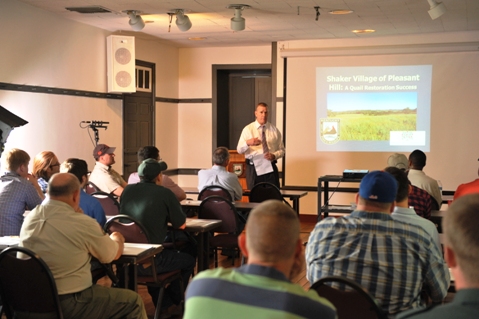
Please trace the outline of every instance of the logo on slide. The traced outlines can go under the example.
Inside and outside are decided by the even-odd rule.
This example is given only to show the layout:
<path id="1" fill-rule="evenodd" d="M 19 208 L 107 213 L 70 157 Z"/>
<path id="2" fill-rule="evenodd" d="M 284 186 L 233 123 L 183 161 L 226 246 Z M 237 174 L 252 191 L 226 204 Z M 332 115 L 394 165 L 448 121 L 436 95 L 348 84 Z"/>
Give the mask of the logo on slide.
<path id="1" fill-rule="evenodd" d="M 323 143 L 328 144 L 333 144 L 338 142 L 340 138 L 340 119 L 323 118 L 321 119 L 320 120 L 320 136 Z"/>

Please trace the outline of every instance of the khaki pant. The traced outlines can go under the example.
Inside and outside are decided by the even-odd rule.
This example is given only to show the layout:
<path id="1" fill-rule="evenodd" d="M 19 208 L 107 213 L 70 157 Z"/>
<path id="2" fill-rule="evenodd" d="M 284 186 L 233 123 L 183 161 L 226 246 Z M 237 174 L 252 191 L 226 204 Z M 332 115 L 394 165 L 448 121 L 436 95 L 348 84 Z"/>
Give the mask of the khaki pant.
<path id="1" fill-rule="evenodd" d="M 110 288 L 98 285 L 94 285 L 89 288 L 77 293 L 60 296 L 60 303 L 64 318 L 75 319 L 75 318 L 82 319 L 96 319 L 119 318 L 130 319 L 147 319 L 147 316 L 143 301 L 139 295 L 135 291 L 119 288 Z"/>

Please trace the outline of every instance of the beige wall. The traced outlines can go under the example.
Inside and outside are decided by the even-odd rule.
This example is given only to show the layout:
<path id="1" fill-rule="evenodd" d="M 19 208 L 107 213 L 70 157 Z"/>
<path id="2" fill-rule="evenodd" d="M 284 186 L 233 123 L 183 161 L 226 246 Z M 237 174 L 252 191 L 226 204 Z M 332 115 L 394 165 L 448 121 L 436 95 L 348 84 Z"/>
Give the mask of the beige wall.
<path id="1" fill-rule="evenodd" d="M 258 64 L 271 63 L 271 46 L 261 46 L 259 47 L 224 47 L 202 48 L 183 48 L 179 50 L 179 99 L 196 98 L 212 98 L 212 65 L 217 64 Z M 212 105 L 208 103 L 181 103 L 179 107 L 178 122 L 178 167 L 187 168 L 207 168 L 211 166 L 212 141 Z M 197 186 L 197 176 L 179 176 L 179 185 L 190 186 Z"/>
<path id="2" fill-rule="evenodd" d="M 61 18 L 53 14 L 13 0 L 1 0 L 0 5 L 0 23 L 2 27 L 0 38 L 2 45 L 0 52 L 0 82 L 73 89 L 106 93 L 107 88 L 106 65 L 106 38 L 110 32 Z M 50 150 L 56 153 L 61 162 L 69 157 L 78 157 L 87 160 L 91 168 L 95 164 L 92 156 L 93 142 L 93 132 L 79 127 L 80 121 L 99 120 L 110 122 L 107 130 L 99 129 L 101 142 L 117 147 L 115 168 L 122 172 L 123 132 L 122 101 L 82 97 L 41 94 L 0 90 L 0 105 L 29 122 L 26 126 L 14 129 L 7 140 L 6 148 L 18 147 L 24 149 L 32 156 L 43 150 Z M 146 39 L 136 38 L 136 59 L 155 63 L 157 69 L 156 86 L 156 96 L 178 98 L 178 49 L 167 45 Z M 178 149 L 177 105 L 168 103 L 156 103 L 155 121 L 156 125 L 155 141 L 171 168 L 177 167 Z"/>

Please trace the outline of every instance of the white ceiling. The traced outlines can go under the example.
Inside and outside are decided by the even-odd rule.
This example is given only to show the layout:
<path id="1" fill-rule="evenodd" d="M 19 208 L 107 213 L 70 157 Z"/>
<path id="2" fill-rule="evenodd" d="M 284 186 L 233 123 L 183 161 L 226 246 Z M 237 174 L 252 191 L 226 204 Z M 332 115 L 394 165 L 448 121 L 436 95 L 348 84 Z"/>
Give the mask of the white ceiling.
<path id="1" fill-rule="evenodd" d="M 161 39 L 179 47 L 194 47 L 262 45 L 274 42 L 291 40 L 369 37 L 425 33 L 434 33 L 479 30 L 479 0 L 442 0 L 448 11 L 440 18 L 432 20 L 428 13 L 429 5 L 427 0 L 48 0 L 18 0 L 55 13 L 65 18 L 74 20 L 113 32 L 124 31 L 131 31 L 128 16 L 121 11 L 134 9 L 142 11 L 144 21 L 150 20 L 142 31 L 136 32 L 138 37 L 142 33 Z M 170 32 L 168 32 L 169 16 L 165 13 L 176 8 L 185 8 L 194 26 L 187 32 L 180 32 L 173 21 Z M 246 20 L 246 30 L 234 33 L 230 28 L 230 20 L 235 10 L 225 8 L 228 4 L 246 4 L 252 7 L 243 11 L 243 16 Z M 68 11 L 64 7 L 82 7 L 85 6 L 102 6 L 115 13 L 84 14 Z M 327 12 L 332 9 L 354 9 L 354 13 L 347 15 L 332 15 Z M 354 29 L 375 29 L 376 33 L 357 35 L 350 31 Z M 321 14 L 317 22 L 314 6 L 319 6 Z M 190 41 L 188 37 L 207 37 L 202 41 Z"/>

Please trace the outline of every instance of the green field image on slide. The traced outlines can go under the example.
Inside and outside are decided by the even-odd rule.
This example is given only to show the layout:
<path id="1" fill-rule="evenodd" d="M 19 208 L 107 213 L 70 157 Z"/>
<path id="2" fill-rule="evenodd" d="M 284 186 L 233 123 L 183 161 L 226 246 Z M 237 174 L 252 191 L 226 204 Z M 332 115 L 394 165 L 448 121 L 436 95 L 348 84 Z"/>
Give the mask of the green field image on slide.
<path id="1" fill-rule="evenodd" d="M 340 119 L 339 129 L 340 140 L 347 141 L 389 141 L 391 131 L 415 131 L 417 118 L 416 110 L 404 109 L 406 110 L 380 110 L 382 111 L 369 110 L 338 112 L 328 111 L 328 118 L 335 119 Z"/>

